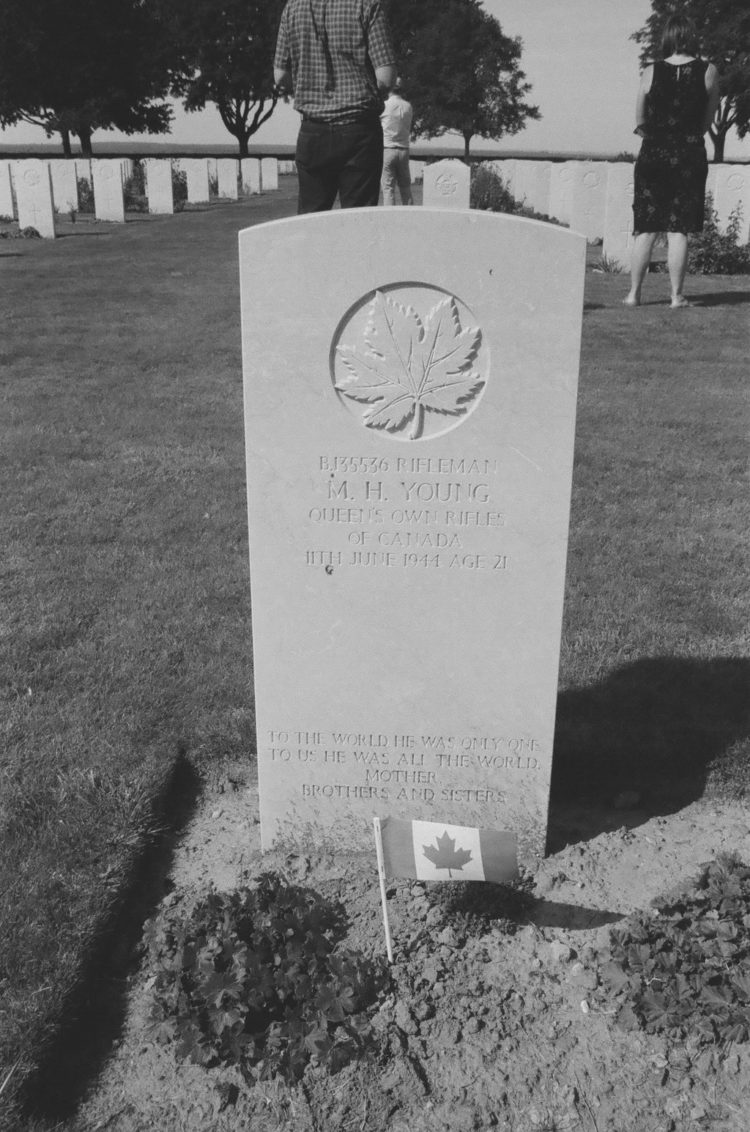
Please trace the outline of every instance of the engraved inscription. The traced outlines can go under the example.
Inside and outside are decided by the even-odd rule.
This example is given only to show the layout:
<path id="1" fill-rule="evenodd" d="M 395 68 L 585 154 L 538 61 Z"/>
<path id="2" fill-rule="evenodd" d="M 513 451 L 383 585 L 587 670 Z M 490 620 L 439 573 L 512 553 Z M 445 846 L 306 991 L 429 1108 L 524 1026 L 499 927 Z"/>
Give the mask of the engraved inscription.
<path id="1" fill-rule="evenodd" d="M 417 735 L 397 733 L 304 730 L 289 727 L 269 730 L 266 737 L 272 763 L 305 766 L 305 774 L 296 778 L 295 790 L 304 798 L 351 799 L 390 801 L 450 802 L 472 805 L 505 804 L 510 790 L 517 790 L 524 780 L 542 772 L 545 759 L 540 742 L 529 735 L 489 736 Z"/>
<path id="2" fill-rule="evenodd" d="M 458 187 L 458 182 L 452 175 L 443 173 L 438 176 L 435 183 L 436 187 L 441 194 L 445 196 L 455 194 Z"/>
<path id="3" fill-rule="evenodd" d="M 428 285 L 406 284 L 370 292 L 342 321 L 335 336 L 331 354 L 332 381 L 342 401 L 368 429 L 380 430 L 394 439 L 412 441 L 437 436 L 456 426 L 476 405 L 488 377 L 488 353 L 480 327 L 472 323 L 471 312 L 456 297 Z"/>
<path id="4" fill-rule="evenodd" d="M 497 459 L 453 455 L 449 457 L 334 455 L 320 455 L 317 468 L 321 475 L 319 501 L 308 509 L 307 518 L 316 532 L 315 541 L 305 552 L 305 565 L 324 568 L 329 574 L 339 567 L 434 568 L 493 572 L 499 578 L 514 568 L 502 535 L 507 518 L 495 501 L 498 471 Z"/>

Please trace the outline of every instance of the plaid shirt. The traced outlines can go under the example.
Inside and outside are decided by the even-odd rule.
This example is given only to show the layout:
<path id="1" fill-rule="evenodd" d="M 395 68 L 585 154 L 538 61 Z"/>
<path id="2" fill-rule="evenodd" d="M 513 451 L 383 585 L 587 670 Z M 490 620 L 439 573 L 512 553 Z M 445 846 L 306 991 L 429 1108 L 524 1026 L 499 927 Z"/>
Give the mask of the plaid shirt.
<path id="1" fill-rule="evenodd" d="M 281 18 L 274 62 L 276 68 L 291 71 L 294 88 L 294 106 L 303 116 L 337 124 L 356 122 L 371 113 L 381 114 L 384 103 L 377 86 L 374 68 L 395 64 L 395 58 L 381 0 L 288 0 Z"/>

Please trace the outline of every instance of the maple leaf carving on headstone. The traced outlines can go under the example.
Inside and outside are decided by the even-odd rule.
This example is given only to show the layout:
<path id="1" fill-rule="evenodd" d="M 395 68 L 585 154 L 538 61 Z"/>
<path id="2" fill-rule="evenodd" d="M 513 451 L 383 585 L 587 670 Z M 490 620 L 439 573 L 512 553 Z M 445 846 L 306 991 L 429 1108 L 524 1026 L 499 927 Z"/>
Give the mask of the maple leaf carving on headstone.
<path id="1" fill-rule="evenodd" d="M 482 337 L 479 327 L 461 327 L 456 301 L 451 295 L 437 303 L 423 321 L 411 306 L 405 306 L 377 290 L 370 305 L 364 334 L 365 350 L 353 345 L 338 345 L 337 350 L 350 377 L 335 386 L 346 397 L 373 405 L 362 417 L 368 427 L 397 431 L 411 422 L 410 439 L 421 436 L 425 411 L 457 416 L 464 413 L 485 382 L 473 366 Z"/>
<path id="2" fill-rule="evenodd" d="M 436 837 L 436 846 L 428 845 L 422 847 L 424 856 L 433 863 L 436 869 L 447 869 L 449 878 L 451 877 L 451 870 L 461 871 L 465 865 L 473 858 L 470 850 L 455 848 L 455 839 L 451 837 L 446 830 L 442 836 Z"/>

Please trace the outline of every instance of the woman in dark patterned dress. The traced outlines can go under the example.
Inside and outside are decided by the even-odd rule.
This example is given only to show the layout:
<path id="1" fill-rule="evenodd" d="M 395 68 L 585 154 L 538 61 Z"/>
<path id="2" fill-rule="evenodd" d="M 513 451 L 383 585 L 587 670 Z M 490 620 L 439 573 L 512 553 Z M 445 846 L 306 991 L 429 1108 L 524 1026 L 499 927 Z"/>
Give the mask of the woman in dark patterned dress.
<path id="1" fill-rule="evenodd" d="M 699 58 L 696 32 L 688 20 L 677 17 L 667 21 L 662 38 L 662 59 L 647 67 L 642 73 L 636 108 L 636 132 L 643 140 L 635 166 L 633 211 L 635 240 L 631 268 L 631 289 L 624 303 L 635 307 L 640 304 L 642 282 L 647 272 L 656 235 L 662 231 L 668 234 L 668 266 L 672 291 L 671 307 L 678 308 L 690 305 L 682 294 L 688 255 L 688 232 L 702 231 L 707 162 L 703 137 L 713 120 L 719 101 L 718 76 L 715 66 Z"/>

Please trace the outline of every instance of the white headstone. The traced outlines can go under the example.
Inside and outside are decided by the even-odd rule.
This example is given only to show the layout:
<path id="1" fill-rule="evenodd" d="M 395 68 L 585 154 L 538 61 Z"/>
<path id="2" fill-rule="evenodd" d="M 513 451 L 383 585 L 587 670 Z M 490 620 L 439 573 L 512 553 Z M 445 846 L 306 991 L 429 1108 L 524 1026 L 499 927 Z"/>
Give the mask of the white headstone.
<path id="1" fill-rule="evenodd" d="M 43 238 L 54 238 L 56 234 L 49 167 L 45 161 L 38 159 L 26 159 L 14 162 L 13 175 L 17 207 L 19 230 L 32 226 Z"/>
<path id="2" fill-rule="evenodd" d="M 123 223 L 125 219 L 125 213 L 122 170 L 122 165 L 120 159 L 103 159 L 97 158 L 92 163 L 94 202 L 96 218 L 103 221 L 110 221 Z"/>
<path id="3" fill-rule="evenodd" d="M 537 857 L 544 848 L 557 686 L 586 246 L 583 238 L 553 225 L 478 211 L 367 209 L 337 211 L 257 225 L 240 233 L 240 249 L 254 671 L 262 840 L 309 847 L 370 848 L 373 813 L 512 831 L 519 836 L 522 857 Z M 293 261 L 293 275 L 277 268 Z"/>
<path id="4" fill-rule="evenodd" d="M 423 161 L 413 161 L 410 159 L 409 164 L 413 183 L 421 183 L 423 179 L 423 175 L 425 164 Z"/>
<path id="5" fill-rule="evenodd" d="M 633 222 L 634 164 L 629 162 L 609 163 L 606 186 L 605 213 L 602 253 L 607 259 L 618 262 L 625 271 L 630 271 L 631 256 L 634 243 Z"/>
<path id="6" fill-rule="evenodd" d="M 54 206 L 58 213 L 66 213 L 77 212 L 79 206 L 78 189 L 75 161 L 70 159 L 54 159 L 49 162 Z"/>
<path id="7" fill-rule="evenodd" d="M 514 181 L 516 189 L 515 195 L 518 201 L 524 204 L 528 207 L 532 207 L 531 196 L 531 182 L 533 174 L 533 169 L 534 161 L 525 159 L 517 159 L 515 163 Z"/>
<path id="8" fill-rule="evenodd" d="M 750 238 L 750 165 L 722 164 L 716 167 L 715 194 L 715 206 L 719 219 L 720 230 L 725 232 L 733 210 L 740 209 L 741 220 L 738 243 L 746 244 Z"/>
<path id="9" fill-rule="evenodd" d="M 263 192 L 274 191 L 278 190 L 279 186 L 278 175 L 278 159 L 270 157 L 261 159 L 260 164 L 261 187 Z"/>
<path id="10" fill-rule="evenodd" d="M 582 163 L 575 161 L 567 161 L 565 162 L 553 163 L 551 172 L 550 193 L 550 204 L 549 215 L 564 223 L 570 223 L 572 204 L 573 183 L 577 168 Z"/>
<path id="11" fill-rule="evenodd" d="M 462 161 L 455 159 L 446 159 L 425 166 L 423 173 L 423 206 L 428 207 L 455 209 L 468 209 L 470 205 L 470 167 Z"/>
<path id="12" fill-rule="evenodd" d="M 243 191 L 247 196 L 260 193 L 260 161 L 256 158 L 243 158 L 241 161 L 241 176 Z"/>
<path id="13" fill-rule="evenodd" d="M 218 196 L 222 198 L 235 200 L 239 197 L 238 186 L 238 159 L 234 158 L 219 158 L 217 162 Z"/>
<path id="14" fill-rule="evenodd" d="M 209 180 L 208 163 L 206 159 L 182 159 L 181 167 L 186 176 L 187 194 L 188 203 L 208 203 L 210 193 L 209 186 Z"/>
<path id="15" fill-rule="evenodd" d="M 716 207 L 716 190 L 717 174 L 719 166 L 713 163 L 709 163 L 708 168 L 705 190 L 706 195 L 710 194 L 713 200 L 713 206 Z"/>
<path id="16" fill-rule="evenodd" d="M 517 161 L 514 159 L 499 159 L 491 163 L 502 180 L 505 187 L 512 195 L 516 196 L 517 190 L 516 179 Z"/>
<path id="17" fill-rule="evenodd" d="M 528 207 L 543 215 L 549 215 L 549 208 L 551 173 L 552 163 L 549 161 L 536 160 L 523 162 L 522 179 L 522 194 Z"/>
<path id="18" fill-rule="evenodd" d="M 149 212 L 156 214 L 170 214 L 174 212 L 174 206 L 171 161 L 167 159 L 145 159 L 144 164 L 145 169 L 146 191 Z"/>
<path id="19" fill-rule="evenodd" d="M 10 163 L 7 161 L 0 161 L 0 217 L 13 218 L 15 213 Z"/>
<path id="20" fill-rule="evenodd" d="M 582 232 L 590 240 L 602 237 L 604 225 L 606 179 L 606 162 L 579 162 L 574 174 L 571 204 L 570 226 L 572 230 Z"/>

